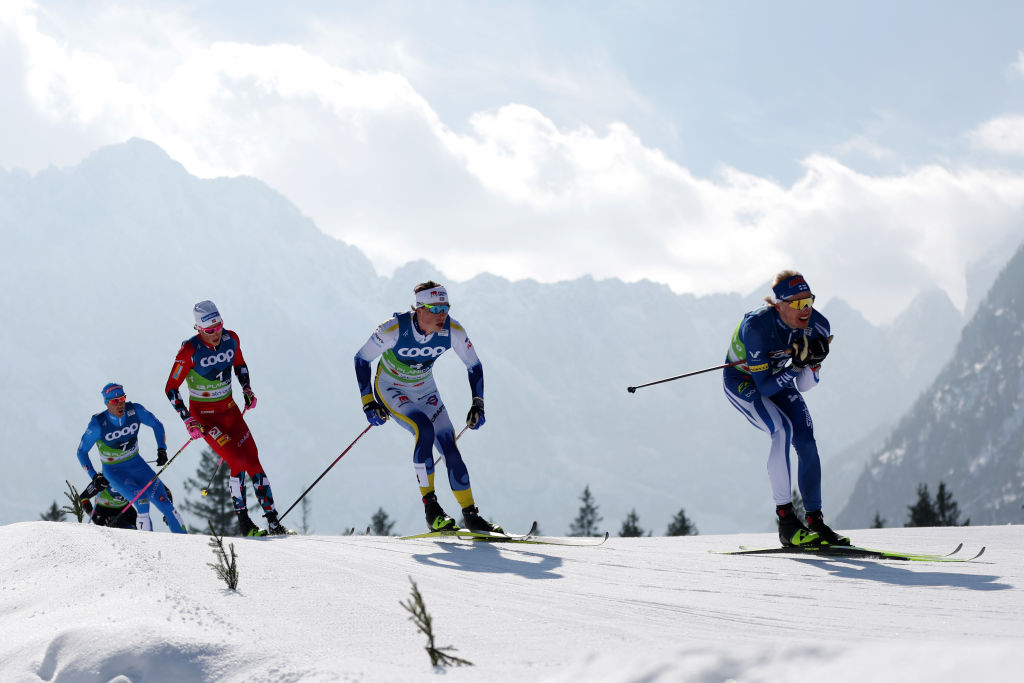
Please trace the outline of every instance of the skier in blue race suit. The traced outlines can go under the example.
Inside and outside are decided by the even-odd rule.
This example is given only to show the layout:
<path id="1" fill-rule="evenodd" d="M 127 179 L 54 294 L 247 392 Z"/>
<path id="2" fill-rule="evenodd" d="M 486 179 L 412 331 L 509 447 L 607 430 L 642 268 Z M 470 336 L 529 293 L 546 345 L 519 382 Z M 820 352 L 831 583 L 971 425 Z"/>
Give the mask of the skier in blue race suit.
<path id="1" fill-rule="evenodd" d="M 428 281 L 414 287 L 416 304 L 410 312 L 397 313 L 379 326 L 355 356 L 355 370 L 364 412 L 371 426 L 382 425 L 391 416 L 415 437 L 413 459 L 428 526 L 431 530 L 440 531 L 457 529 L 454 521 L 438 503 L 434 487 L 434 461 L 433 448 L 435 444 L 444 456 L 450 487 L 461 507 L 466 528 L 474 531 L 501 532 L 501 527 L 482 519 L 474 502 L 468 471 L 457 446 L 453 426 L 432 375 L 433 364 L 446 350 L 453 349 L 467 368 L 473 401 L 465 423 L 471 429 L 477 429 L 485 423 L 482 366 L 464 328 L 448 315 L 450 305 L 446 289 L 436 282 Z M 380 355 L 375 378 L 371 381 L 371 361 Z"/>
<path id="2" fill-rule="evenodd" d="M 849 539 L 836 533 L 824 523 L 822 514 L 821 469 L 810 413 L 801 394 L 817 386 L 821 364 L 827 357 L 832 336 L 828 320 L 813 307 L 814 297 L 802 274 L 788 269 L 779 273 L 771 284 L 775 298 L 765 297 L 767 305 L 746 314 L 734 332 L 726 362 L 742 361 L 723 370 L 723 388 L 731 404 L 754 426 L 770 434 L 771 440 L 767 467 L 778 519 L 780 540 L 786 546 L 823 544 L 850 545 Z M 793 508 L 789 453 L 791 443 L 798 456 L 797 480 L 806 512 L 806 527 Z"/>
<path id="3" fill-rule="evenodd" d="M 157 466 L 163 466 L 167 461 L 165 431 L 161 422 L 140 404 L 128 402 L 121 384 L 107 383 L 101 393 L 108 410 L 93 415 L 79 445 L 77 457 L 98 491 L 109 487 L 131 502 L 156 475 L 139 453 L 138 432 L 143 424 L 152 428 L 157 444 Z M 187 533 L 180 517 L 161 481 L 156 480 L 134 504 L 137 512 L 137 529 L 152 531 L 149 509 L 151 499 L 164 516 L 168 526 L 173 533 Z M 97 448 L 102 462 L 102 473 L 96 473 L 88 454 L 94 444 Z"/>

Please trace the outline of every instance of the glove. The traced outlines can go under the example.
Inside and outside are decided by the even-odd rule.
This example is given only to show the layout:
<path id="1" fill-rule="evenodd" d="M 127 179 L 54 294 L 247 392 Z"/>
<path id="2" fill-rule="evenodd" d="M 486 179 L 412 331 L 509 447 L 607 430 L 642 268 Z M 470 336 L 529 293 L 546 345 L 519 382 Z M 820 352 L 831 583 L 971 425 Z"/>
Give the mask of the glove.
<path id="1" fill-rule="evenodd" d="M 389 414 L 386 408 L 381 404 L 375 400 L 371 400 L 363 406 L 364 413 L 370 425 L 375 426 L 381 426 L 387 421 Z"/>
<path id="2" fill-rule="evenodd" d="M 805 334 L 801 338 L 794 342 L 790 350 L 790 354 L 792 359 L 792 367 L 796 369 L 801 370 L 813 362 L 809 350 L 809 339 Z"/>
<path id="3" fill-rule="evenodd" d="M 85 513 L 90 515 L 92 514 L 93 506 L 90 499 L 84 498 L 79 501 Z"/>
<path id="4" fill-rule="evenodd" d="M 189 434 L 191 439 L 198 439 L 202 437 L 202 427 L 198 420 L 194 417 L 190 416 L 184 420 L 185 427 Z"/>
<path id="5" fill-rule="evenodd" d="M 481 397 L 473 397 L 472 406 L 467 415 L 466 423 L 469 428 L 475 430 L 482 426 L 485 422 L 484 401 Z"/>
<path id="6" fill-rule="evenodd" d="M 165 448 L 157 448 L 157 456 L 156 463 L 158 467 L 163 467 L 168 462 L 167 452 Z"/>
<path id="7" fill-rule="evenodd" d="M 102 473 L 103 472 L 99 472 L 92 478 L 92 485 L 96 488 L 97 494 L 110 487 L 109 481 L 106 478 Z"/>
<path id="8" fill-rule="evenodd" d="M 827 339 L 819 336 L 815 336 L 809 340 L 808 348 L 808 352 L 811 360 L 810 364 L 817 367 L 827 356 L 829 352 L 829 347 L 833 337 L 830 335 Z"/>
<path id="9" fill-rule="evenodd" d="M 243 396 L 245 404 L 245 408 L 248 410 L 255 408 L 257 403 L 257 399 L 253 391 L 248 387 L 243 388 Z"/>

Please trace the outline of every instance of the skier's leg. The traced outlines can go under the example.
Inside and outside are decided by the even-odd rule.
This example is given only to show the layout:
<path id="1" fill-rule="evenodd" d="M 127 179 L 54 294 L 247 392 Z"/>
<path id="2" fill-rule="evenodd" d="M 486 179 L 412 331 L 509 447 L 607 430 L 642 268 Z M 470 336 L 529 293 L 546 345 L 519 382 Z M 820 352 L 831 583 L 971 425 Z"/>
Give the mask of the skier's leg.
<path id="1" fill-rule="evenodd" d="M 744 382 L 732 387 L 727 381 L 723 383 L 724 392 L 731 404 L 757 428 L 768 433 L 771 439 L 767 467 L 772 494 L 777 507 L 792 502 L 792 491 L 789 464 L 789 451 L 792 428 L 789 418 L 781 412 L 773 399 L 764 399 L 751 382 Z"/>
<path id="2" fill-rule="evenodd" d="M 468 471 L 457 445 L 455 437 L 454 429 L 444 404 L 438 399 L 439 411 L 433 421 L 433 427 L 435 435 L 434 441 L 438 449 L 444 457 L 450 486 L 461 508 L 473 507 L 474 503 Z"/>
<path id="3" fill-rule="evenodd" d="M 778 408 L 785 412 L 792 426 L 792 444 L 798 458 L 798 483 L 805 510 L 821 510 L 822 503 L 821 490 L 821 470 L 820 459 L 814 436 L 812 419 L 807 406 L 801 394 L 793 388 L 785 391 L 786 396 L 777 401 Z"/>
<path id="4" fill-rule="evenodd" d="M 163 514 L 166 523 L 172 533 L 187 533 L 180 515 L 174 506 L 167 493 L 166 489 L 161 481 L 158 478 L 150 488 L 152 491 L 152 502 Z"/>

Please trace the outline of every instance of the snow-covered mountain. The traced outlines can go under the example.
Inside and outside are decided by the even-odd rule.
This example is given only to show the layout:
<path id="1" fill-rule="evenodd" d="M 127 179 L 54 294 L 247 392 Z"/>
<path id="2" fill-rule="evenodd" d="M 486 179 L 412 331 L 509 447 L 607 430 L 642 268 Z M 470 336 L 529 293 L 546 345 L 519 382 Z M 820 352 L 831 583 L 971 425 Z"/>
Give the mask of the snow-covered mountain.
<path id="1" fill-rule="evenodd" d="M 924 552 L 947 551 L 964 541 L 964 553 L 988 546 L 981 560 L 962 564 L 719 555 L 707 551 L 778 542 L 773 534 L 655 538 L 614 538 L 596 548 L 404 541 L 393 538 L 345 536 L 234 539 L 239 577 L 237 591 L 230 591 L 206 563 L 215 561 L 207 537 L 115 530 L 73 523 L 24 522 L 0 527 L 0 633 L 0 680 L 74 683 L 105 681 L 273 682 L 384 681 L 623 683 L 828 681 L 834 683 L 945 681 L 1001 683 L 1018 679 L 1024 603 L 1024 526 L 861 530 L 852 534 L 862 544 Z M 435 671 L 424 649 L 426 641 L 400 603 L 410 599 L 413 580 L 432 619 L 437 647 L 449 646 L 474 666 Z"/>
<path id="2" fill-rule="evenodd" d="M 774 518 L 764 468 L 768 441 L 726 403 L 717 371 L 628 394 L 624 387 L 721 363 L 732 331 L 744 312 L 757 306 L 765 292 L 701 297 L 675 294 L 662 284 L 585 279 L 549 284 L 484 276 L 453 283 L 429 264 L 430 243 L 393 245 L 410 260 L 389 278 L 378 275 L 360 251 L 325 235 L 282 196 L 253 178 L 199 180 L 150 142 L 136 140 L 100 150 L 75 167 L 38 173 L 0 172 L 0 294 L 7 317 L 0 342 L 10 361 L 1 368 L 4 474 L 0 481 L 0 522 L 35 519 L 71 480 L 81 488 L 86 482 L 73 454 L 90 415 L 103 409 L 98 389 L 113 379 L 166 423 L 172 452 L 185 442 L 186 433 L 161 392 L 174 354 L 192 330 L 191 305 L 212 298 L 240 337 L 260 403 L 247 417 L 281 508 L 289 505 L 364 428 L 351 359 L 376 324 L 412 302 L 412 285 L 430 277 L 448 283 L 455 317 L 467 327 L 485 367 L 488 424 L 460 440 L 482 512 L 510 527 L 523 527 L 536 518 L 547 533 L 564 533 L 579 507 L 579 495 L 588 484 L 608 528 L 616 531 L 629 511 L 636 508 L 642 526 L 659 535 L 681 507 L 703 533 L 769 528 Z M 820 292 L 837 337 L 820 386 L 808 396 L 824 461 L 827 509 L 839 509 L 867 451 L 848 450 L 902 414 L 952 350 L 961 323 L 944 295 L 924 294 L 893 327 L 874 327 L 833 293 Z M 394 424 L 371 430 L 311 493 L 313 528 L 327 533 L 365 524 L 380 506 L 405 530 L 420 528 L 422 517 L 407 434 Z M 437 363 L 437 377 L 453 418 L 458 422 L 470 403 L 465 371 L 454 355 Z M 195 469 L 199 452 L 194 446 L 169 468 L 163 479 L 177 493 Z M 906 352 L 893 362 L 893 346 L 928 337 L 930 363 Z M 454 498 L 441 486 L 442 503 L 456 513 Z M 154 445 L 146 429 L 142 448 L 152 458 Z"/>
<path id="3" fill-rule="evenodd" d="M 849 526 L 866 526 L 877 512 L 891 525 L 900 525 L 907 519 L 907 506 L 917 501 L 917 484 L 926 483 L 933 496 L 942 480 L 960 505 L 961 519 L 983 524 L 1024 521 L 1024 308 L 1024 248 L 1022 244 L 997 279 L 964 331 L 952 359 L 896 426 L 881 449 L 873 454 L 839 520 Z M 899 356 L 913 355 L 932 359 L 932 347 L 927 337 L 922 343 L 908 343 L 894 348 Z"/>

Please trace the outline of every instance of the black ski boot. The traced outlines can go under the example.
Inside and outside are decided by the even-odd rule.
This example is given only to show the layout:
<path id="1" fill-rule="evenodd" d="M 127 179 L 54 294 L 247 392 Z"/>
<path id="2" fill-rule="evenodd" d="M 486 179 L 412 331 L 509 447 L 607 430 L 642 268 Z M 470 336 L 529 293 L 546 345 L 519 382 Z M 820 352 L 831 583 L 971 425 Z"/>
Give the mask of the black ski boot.
<path id="1" fill-rule="evenodd" d="M 821 541 L 829 545 L 844 546 L 848 546 L 852 544 L 849 538 L 838 534 L 823 522 L 823 517 L 822 513 L 819 509 L 818 511 L 808 511 L 806 518 L 808 528 L 819 535 Z"/>
<path id="2" fill-rule="evenodd" d="M 449 516 L 443 509 L 437 501 L 436 493 L 432 491 L 422 498 L 425 508 L 425 514 L 428 527 L 431 531 L 452 530 L 457 529 L 454 519 Z"/>
<path id="3" fill-rule="evenodd" d="M 788 547 L 810 545 L 816 545 L 820 543 L 819 535 L 805 527 L 797 515 L 792 503 L 778 506 L 776 510 L 778 518 L 779 537 L 782 545 Z"/>
<path id="4" fill-rule="evenodd" d="M 502 527 L 488 522 L 480 516 L 478 508 L 474 505 L 463 508 L 462 511 L 464 524 L 467 529 L 474 531 L 494 533 L 500 534 L 504 533 Z"/>
<path id="5" fill-rule="evenodd" d="M 249 516 L 248 512 L 243 510 L 237 513 L 241 535 L 244 537 L 259 537 L 267 535 L 266 531 L 255 525 Z"/>
<path id="6" fill-rule="evenodd" d="M 269 531 L 267 532 L 271 535 L 286 535 L 296 533 L 283 526 L 278 519 L 278 513 L 275 511 L 269 511 L 265 516 L 268 521 Z"/>

